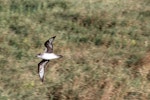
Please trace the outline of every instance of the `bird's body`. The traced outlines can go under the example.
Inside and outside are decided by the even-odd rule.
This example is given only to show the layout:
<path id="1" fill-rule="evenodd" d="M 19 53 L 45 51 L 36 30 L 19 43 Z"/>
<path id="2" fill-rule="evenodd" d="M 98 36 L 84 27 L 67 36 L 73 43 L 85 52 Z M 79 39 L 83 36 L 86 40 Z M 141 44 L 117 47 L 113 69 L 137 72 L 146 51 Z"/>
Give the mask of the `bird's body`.
<path id="1" fill-rule="evenodd" d="M 57 55 L 53 53 L 45 53 L 37 55 L 37 57 L 47 60 L 56 59 L 62 57 L 59 55 Z"/>
<path id="2" fill-rule="evenodd" d="M 45 68 L 48 62 L 52 59 L 56 59 L 62 57 L 61 55 L 57 55 L 53 53 L 53 44 L 52 43 L 56 36 L 55 36 L 51 38 L 44 43 L 44 44 L 46 48 L 45 52 L 41 54 L 38 54 L 37 57 L 42 59 L 42 60 L 38 65 L 38 71 L 40 78 L 43 83 L 44 79 Z"/>

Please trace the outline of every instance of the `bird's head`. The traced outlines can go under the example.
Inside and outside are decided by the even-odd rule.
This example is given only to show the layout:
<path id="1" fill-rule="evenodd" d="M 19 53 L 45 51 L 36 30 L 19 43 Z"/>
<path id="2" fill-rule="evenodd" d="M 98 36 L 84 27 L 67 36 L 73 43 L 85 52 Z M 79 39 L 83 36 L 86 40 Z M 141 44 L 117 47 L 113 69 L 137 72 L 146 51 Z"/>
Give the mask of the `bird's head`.
<path id="1" fill-rule="evenodd" d="M 41 57 L 42 54 L 40 53 L 35 56 L 37 57 Z"/>

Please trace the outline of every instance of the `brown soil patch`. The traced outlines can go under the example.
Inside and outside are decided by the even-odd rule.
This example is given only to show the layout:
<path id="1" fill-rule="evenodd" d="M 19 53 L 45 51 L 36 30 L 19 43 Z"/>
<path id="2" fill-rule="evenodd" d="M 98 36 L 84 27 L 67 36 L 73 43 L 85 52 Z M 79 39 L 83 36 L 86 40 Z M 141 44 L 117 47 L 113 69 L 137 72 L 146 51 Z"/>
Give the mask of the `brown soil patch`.
<path id="1" fill-rule="evenodd" d="M 149 52 L 144 56 L 146 57 L 143 57 L 141 66 L 139 70 L 141 74 L 145 79 L 150 72 L 150 52 Z"/>

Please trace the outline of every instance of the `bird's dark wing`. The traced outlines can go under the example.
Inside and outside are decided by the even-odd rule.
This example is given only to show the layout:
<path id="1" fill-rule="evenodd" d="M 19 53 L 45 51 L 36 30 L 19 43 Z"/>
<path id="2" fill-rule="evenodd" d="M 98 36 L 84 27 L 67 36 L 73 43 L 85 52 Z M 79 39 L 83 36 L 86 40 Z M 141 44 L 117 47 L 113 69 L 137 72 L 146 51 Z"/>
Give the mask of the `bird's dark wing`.
<path id="1" fill-rule="evenodd" d="M 44 43 L 44 44 L 46 48 L 45 52 L 48 53 L 52 53 L 53 51 L 53 40 L 54 40 L 56 36 L 55 36 L 51 38 Z"/>
<path id="2" fill-rule="evenodd" d="M 44 81 L 44 76 L 45 68 L 46 64 L 50 61 L 49 60 L 45 60 L 43 59 L 38 65 L 38 70 L 39 76 L 42 82 Z"/>

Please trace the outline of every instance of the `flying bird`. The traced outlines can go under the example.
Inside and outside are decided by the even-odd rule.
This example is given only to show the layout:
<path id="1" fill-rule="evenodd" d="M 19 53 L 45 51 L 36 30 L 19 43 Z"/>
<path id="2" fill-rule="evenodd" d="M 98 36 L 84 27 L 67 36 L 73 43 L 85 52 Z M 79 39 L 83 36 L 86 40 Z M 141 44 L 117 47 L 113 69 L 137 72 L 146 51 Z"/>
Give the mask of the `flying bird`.
<path id="1" fill-rule="evenodd" d="M 62 57 L 62 55 L 57 55 L 53 53 L 53 42 L 56 36 L 52 37 L 44 43 L 44 45 L 46 48 L 44 52 L 45 53 L 41 53 L 37 55 L 38 58 L 42 58 L 42 60 L 38 65 L 38 73 L 40 78 L 43 83 L 44 79 L 44 75 L 46 66 L 48 62 L 52 59 L 56 59 Z"/>

